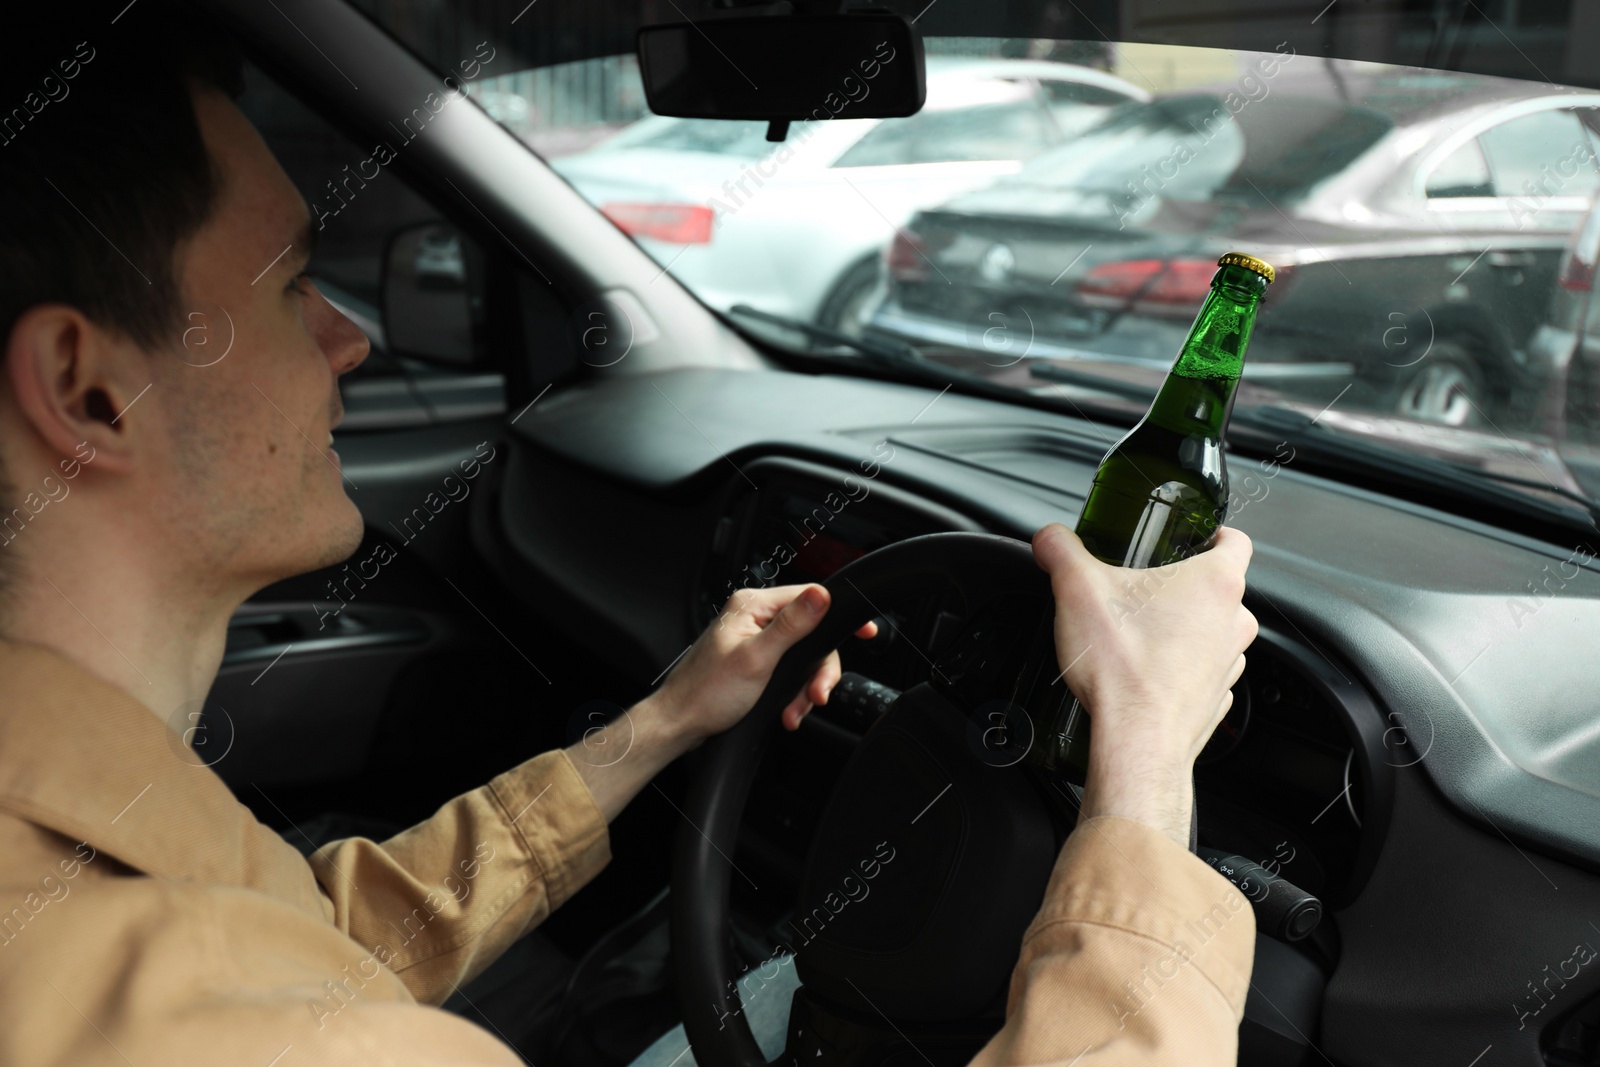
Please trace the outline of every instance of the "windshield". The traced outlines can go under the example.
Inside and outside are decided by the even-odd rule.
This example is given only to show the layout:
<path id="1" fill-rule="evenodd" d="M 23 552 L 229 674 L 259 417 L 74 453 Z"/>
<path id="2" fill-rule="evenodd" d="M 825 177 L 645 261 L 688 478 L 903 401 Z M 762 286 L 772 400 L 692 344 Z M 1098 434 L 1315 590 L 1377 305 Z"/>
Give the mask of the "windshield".
<path id="1" fill-rule="evenodd" d="M 980 377 L 1012 396 L 1130 421 L 1140 415 L 1182 344 L 1222 252 L 1247 251 L 1278 268 L 1252 337 L 1235 412 L 1288 408 L 1316 426 L 1390 449 L 1453 462 L 1503 485 L 1527 479 L 1567 494 L 1600 496 L 1600 317 L 1592 205 L 1600 182 L 1600 93 L 1551 83 L 1296 54 L 1037 38 L 927 36 L 928 106 L 912 118 L 795 123 L 783 144 L 768 143 L 762 123 L 676 120 L 646 114 L 635 59 L 627 52 L 484 77 L 477 94 L 483 104 L 705 304 L 777 346 L 859 360 L 891 377 L 908 364 L 872 353 L 902 352 L 965 383 Z M 805 334 L 776 325 L 784 319 L 822 328 Z M 864 353 L 838 335 L 878 345 Z"/>

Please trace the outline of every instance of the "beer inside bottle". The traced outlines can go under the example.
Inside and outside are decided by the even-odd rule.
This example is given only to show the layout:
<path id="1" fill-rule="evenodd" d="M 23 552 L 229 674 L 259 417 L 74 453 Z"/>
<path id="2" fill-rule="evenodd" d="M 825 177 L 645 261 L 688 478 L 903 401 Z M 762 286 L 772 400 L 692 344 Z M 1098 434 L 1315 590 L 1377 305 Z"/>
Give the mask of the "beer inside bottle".
<path id="1" fill-rule="evenodd" d="M 1173 366 L 1143 419 L 1107 452 L 1099 467 L 1075 530 L 1087 549 L 1104 562 L 1132 568 L 1161 567 L 1210 548 L 1226 516 L 1228 489 L 1223 438 L 1260 299 L 1275 275 L 1272 267 L 1255 257 L 1232 251 L 1222 256 L 1206 297 Z M 1064 695 L 1041 750 L 1046 768 L 1086 767 L 1087 716 L 1069 693 Z"/>

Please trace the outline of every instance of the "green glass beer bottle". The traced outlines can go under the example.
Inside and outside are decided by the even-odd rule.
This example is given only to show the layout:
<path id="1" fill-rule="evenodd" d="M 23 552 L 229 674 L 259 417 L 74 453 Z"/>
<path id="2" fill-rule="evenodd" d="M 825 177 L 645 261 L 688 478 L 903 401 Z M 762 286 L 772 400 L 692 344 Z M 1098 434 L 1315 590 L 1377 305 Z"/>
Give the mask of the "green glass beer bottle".
<path id="1" fill-rule="evenodd" d="M 1104 562 L 1132 568 L 1161 567 L 1210 548 L 1226 516 L 1228 488 L 1223 439 L 1259 302 L 1275 275 L 1271 265 L 1245 253 L 1231 252 L 1222 256 L 1206 297 L 1173 366 L 1143 419 L 1107 452 L 1096 473 L 1075 531 L 1088 550 Z M 1064 692 L 1041 750 L 1043 765 L 1052 770 L 1085 766 L 1088 724 L 1080 703 Z"/>
<path id="2" fill-rule="evenodd" d="M 1225 517 L 1228 493 L 1223 438 L 1259 301 L 1275 274 L 1271 265 L 1241 252 L 1222 255 L 1208 293 L 1173 366 L 1145 417 L 1109 450 L 1099 466 L 1075 531 L 1090 551 L 1104 562 L 1135 568 L 1160 567 L 1209 548 Z"/>

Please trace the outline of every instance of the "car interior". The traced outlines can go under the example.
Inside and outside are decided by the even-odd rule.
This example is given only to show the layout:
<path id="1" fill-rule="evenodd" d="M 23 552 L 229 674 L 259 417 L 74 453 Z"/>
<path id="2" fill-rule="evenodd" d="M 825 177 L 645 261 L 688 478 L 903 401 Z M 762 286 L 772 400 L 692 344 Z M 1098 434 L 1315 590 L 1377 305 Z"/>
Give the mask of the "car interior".
<path id="1" fill-rule="evenodd" d="M 542 1067 L 620 1067 L 681 1021 L 702 1065 L 764 1062 L 745 1025 L 720 1030 L 707 1004 L 773 953 L 877 842 L 892 842 L 898 870 L 803 948 L 785 1061 L 963 1065 L 1000 1026 L 1017 945 L 1076 812 L 1082 773 L 1026 759 L 1062 691 L 1049 638 L 1052 603 L 1025 544 L 1042 524 L 1075 521 L 1100 458 L 1148 406 L 1222 251 L 1257 254 L 1279 267 L 1252 350 L 1272 372 L 1247 373 L 1228 434 L 1229 520 L 1255 542 L 1245 602 L 1262 624 L 1230 712 L 1195 767 L 1199 846 L 1258 865 L 1272 900 L 1261 903 L 1240 1064 L 1600 1064 L 1600 829 L 1600 346 L 1594 330 L 1600 7 L 1563 0 L 1377 0 L 1272 6 L 1215 0 L 741 6 L 505 0 L 196 0 L 238 34 L 249 60 L 242 106 L 307 199 L 319 229 L 315 284 L 372 339 L 372 356 L 340 384 L 347 413 L 335 446 L 367 533 L 350 561 L 265 588 L 238 611 L 206 710 L 206 760 L 255 814 L 305 852 L 342 835 L 388 836 L 521 760 L 581 740 L 652 690 L 737 588 L 854 576 L 809 652 L 840 648 L 846 679 L 793 735 L 772 729 L 786 667 L 744 726 L 668 769 L 612 826 L 610 866 L 445 1007 L 497 1032 Z M 782 151 L 827 122 L 914 123 L 925 60 L 1075 64 L 1130 90 L 1051 130 L 1034 159 L 1073 162 L 1073 140 L 1140 132 L 1198 91 L 1238 117 L 1250 144 L 1292 144 L 1287 156 L 1206 136 L 1168 191 L 1165 148 L 1101 153 L 1132 168 L 1086 190 L 1009 165 L 952 183 L 960 153 L 885 163 L 807 200 Z M 922 180 L 940 170 L 938 197 L 882 194 L 883 239 L 845 325 L 679 279 L 673 258 L 716 251 L 722 227 L 767 218 L 762 271 L 801 282 L 803 245 L 834 201 Z M 673 101 L 688 121 L 736 130 L 693 149 L 720 162 L 664 203 L 597 204 L 558 171 Z M 674 97 L 660 57 L 673 33 L 704 79 Z M 785 62 L 768 31 L 728 55 L 714 47 L 756 19 L 784 23 Z M 1310 100 L 1332 116 L 1314 137 L 1268 109 Z M 1506 105 L 1562 121 L 1495 141 Z M 1212 165 L 1284 179 L 1281 197 L 1205 171 Z M 941 333 L 904 327 L 915 307 L 962 313 Z M 847 57 L 894 39 L 878 81 Z M 1416 212 L 1382 198 L 1403 162 Z M 1262 58 L 1293 55 L 1280 86 Z M 777 156 L 750 148 L 753 121 Z"/>

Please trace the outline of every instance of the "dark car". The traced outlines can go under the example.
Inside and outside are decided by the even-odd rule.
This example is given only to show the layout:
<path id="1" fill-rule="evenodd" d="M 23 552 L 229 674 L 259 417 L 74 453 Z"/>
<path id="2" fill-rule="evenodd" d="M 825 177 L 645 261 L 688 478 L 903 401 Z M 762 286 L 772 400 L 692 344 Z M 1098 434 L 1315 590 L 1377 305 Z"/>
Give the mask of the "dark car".
<path id="1" fill-rule="evenodd" d="M 981 353 L 996 368 L 1031 360 L 1104 360 L 1167 369 L 1223 252 L 1239 248 L 1279 267 L 1251 345 L 1246 379 L 1279 392 L 1327 402 L 1348 385 L 1346 404 L 1451 424 L 1530 424 L 1553 367 L 1528 355 L 1567 241 L 1600 181 L 1596 160 L 1598 95 L 1541 83 L 1298 57 L 1275 75 L 1254 80 L 1248 97 L 1236 86 L 1173 95 L 1120 108 L 1074 144 L 1038 157 L 1015 176 L 917 215 L 887 253 L 891 288 L 872 328 L 929 348 Z"/>

